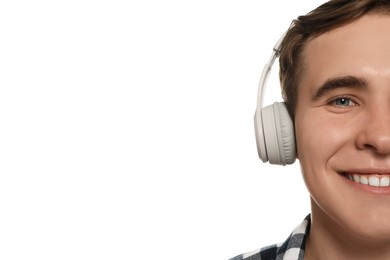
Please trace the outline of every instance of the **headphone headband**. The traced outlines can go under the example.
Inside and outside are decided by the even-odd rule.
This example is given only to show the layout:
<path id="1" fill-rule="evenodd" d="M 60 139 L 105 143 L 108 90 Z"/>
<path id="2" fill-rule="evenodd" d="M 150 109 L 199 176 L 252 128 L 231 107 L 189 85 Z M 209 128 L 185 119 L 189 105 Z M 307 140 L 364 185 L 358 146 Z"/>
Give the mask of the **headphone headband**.
<path id="1" fill-rule="evenodd" d="M 266 84 L 273 65 L 275 61 L 280 55 L 280 50 L 281 44 L 284 38 L 286 33 L 284 33 L 279 39 L 278 41 L 273 48 L 273 51 L 271 56 L 269 60 L 265 65 L 262 72 L 259 84 L 258 92 L 257 105 L 257 109 L 261 109 L 262 108 L 264 92 L 264 87 Z"/>

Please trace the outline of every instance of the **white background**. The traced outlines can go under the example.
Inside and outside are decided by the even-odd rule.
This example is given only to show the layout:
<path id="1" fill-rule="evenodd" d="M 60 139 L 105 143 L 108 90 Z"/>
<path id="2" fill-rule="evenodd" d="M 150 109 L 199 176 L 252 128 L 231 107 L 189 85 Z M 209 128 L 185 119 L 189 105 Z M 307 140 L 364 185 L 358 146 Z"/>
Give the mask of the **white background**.
<path id="1" fill-rule="evenodd" d="M 257 157 L 253 125 L 257 86 L 262 68 L 271 53 L 272 47 L 294 18 L 311 10 L 324 1 L 301 0 L 247 1 L 214 0 L 182 1 L 100 1 L 2 1 L 0 8 L 0 259 L 225 259 L 256 248 L 284 240 L 295 226 L 309 213 L 309 198 L 300 175 L 299 162 L 287 167 L 263 165 Z M 267 103 L 281 99 L 275 69 L 267 89 Z"/>

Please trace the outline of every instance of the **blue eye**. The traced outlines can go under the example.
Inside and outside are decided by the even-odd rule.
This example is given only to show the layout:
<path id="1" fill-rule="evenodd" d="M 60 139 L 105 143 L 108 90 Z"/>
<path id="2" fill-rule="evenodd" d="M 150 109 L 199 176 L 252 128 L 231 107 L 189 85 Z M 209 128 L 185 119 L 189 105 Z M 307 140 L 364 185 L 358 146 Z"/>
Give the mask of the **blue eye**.
<path id="1" fill-rule="evenodd" d="M 342 97 L 340 98 L 334 99 L 331 103 L 331 104 L 342 107 L 351 106 L 353 106 L 357 104 L 349 98 Z"/>

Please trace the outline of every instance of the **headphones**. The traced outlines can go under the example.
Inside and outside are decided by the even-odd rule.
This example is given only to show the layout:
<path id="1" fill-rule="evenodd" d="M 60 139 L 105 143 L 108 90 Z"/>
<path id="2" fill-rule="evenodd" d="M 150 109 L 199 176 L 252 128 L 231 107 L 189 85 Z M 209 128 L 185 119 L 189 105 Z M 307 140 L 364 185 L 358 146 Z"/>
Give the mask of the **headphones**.
<path id="1" fill-rule="evenodd" d="M 264 67 L 259 84 L 256 110 L 254 119 L 256 140 L 257 148 L 260 159 L 264 162 L 269 162 L 271 164 L 285 165 L 294 163 L 296 156 L 294 125 L 288 112 L 284 102 L 276 102 L 272 105 L 262 108 L 263 100 L 264 88 L 274 62 L 280 55 L 280 46 L 285 34 L 284 34 L 274 46 L 272 55 L 268 62 Z"/>

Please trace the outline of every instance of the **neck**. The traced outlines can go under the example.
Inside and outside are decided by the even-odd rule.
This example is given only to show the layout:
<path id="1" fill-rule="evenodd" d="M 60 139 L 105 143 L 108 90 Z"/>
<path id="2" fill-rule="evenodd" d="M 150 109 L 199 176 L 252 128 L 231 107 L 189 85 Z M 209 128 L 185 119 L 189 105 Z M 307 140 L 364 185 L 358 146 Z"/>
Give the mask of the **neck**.
<path id="1" fill-rule="evenodd" d="M 313 200 L 311 202 L 312 207 L 311 224 L 310 233 L 306 241 L 305 260 L 342 259 L 348 259 L 361 260 L 359 259 L 381 260 L 390 259 L 390 240 L 386 238 L 386 241 L 378 239 L 366 239 L 357 232 L 348 230 L 344 227 L 340 225 L 323 212 Z"/>

